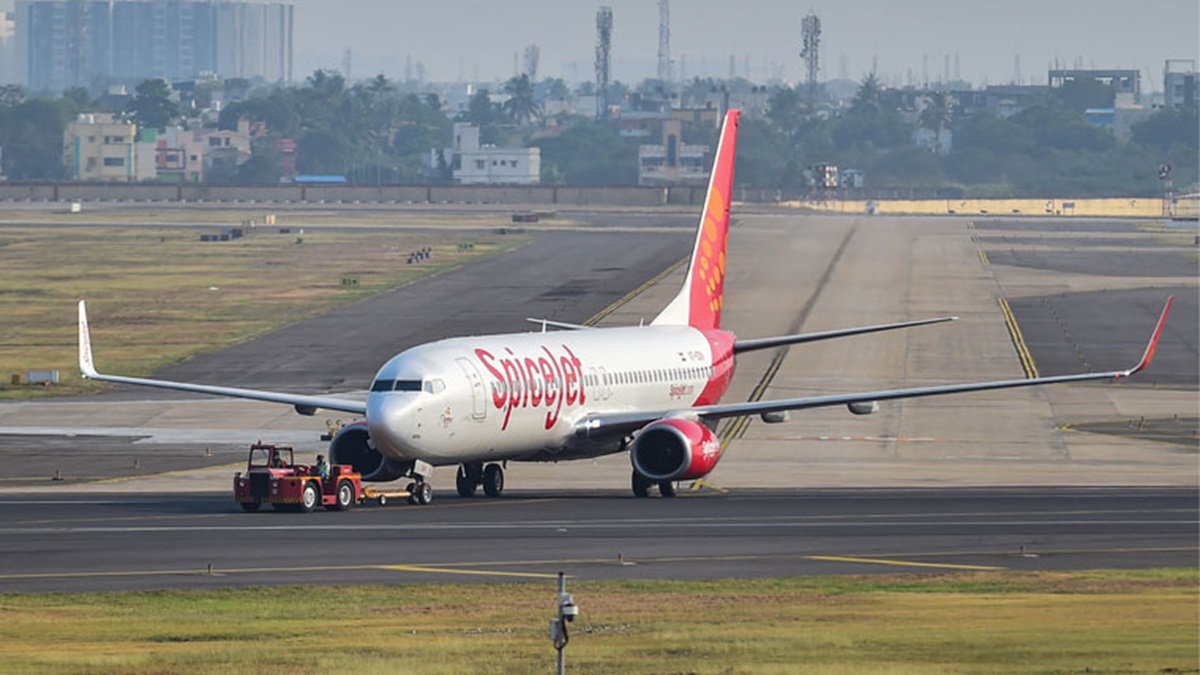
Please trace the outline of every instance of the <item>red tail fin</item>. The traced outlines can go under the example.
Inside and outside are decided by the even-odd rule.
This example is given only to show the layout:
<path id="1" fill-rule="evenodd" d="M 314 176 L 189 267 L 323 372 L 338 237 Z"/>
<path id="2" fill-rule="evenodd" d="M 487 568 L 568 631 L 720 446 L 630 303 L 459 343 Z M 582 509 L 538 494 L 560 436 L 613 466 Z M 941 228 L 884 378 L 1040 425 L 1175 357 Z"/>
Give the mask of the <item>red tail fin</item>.
<path id="1" fill-rule="evenodd" d="M 702 330 L 719 329 L 723 297 L 723 288 L 726 266 L 726 247 L 729 224 L 729 208 L 733 181 L 739 110 L 728 110 L 726 115 L 715 157 L 702 216 L 684 285 L 680 292 L 654 320 L 652 324 L 686 324 Z"/>

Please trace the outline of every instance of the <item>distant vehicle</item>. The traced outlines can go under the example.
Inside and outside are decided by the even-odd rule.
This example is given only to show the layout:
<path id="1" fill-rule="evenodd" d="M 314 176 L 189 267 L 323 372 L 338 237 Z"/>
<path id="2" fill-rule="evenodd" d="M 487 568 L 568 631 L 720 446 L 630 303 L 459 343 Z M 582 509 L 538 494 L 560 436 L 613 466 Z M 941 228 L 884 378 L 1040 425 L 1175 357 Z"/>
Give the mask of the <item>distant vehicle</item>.
<path id="1" fill-rule="evenodd" d="M 878 401 L 1131 376 L 1150 365 L 1172 302 L 1169 297 L 1141 360 L 1128 370 L 735 403 L 719 403 L 734 377 L 736 355 L 751 351 L 949 321 L 951 316 L 795 335 L 742 340 L 721 327 L 729 217 L 739 110 L 726 115 L 685 282 L 678 294 L 649 325 L 597 328 L 541 319 L 542 332 L 453 338 L 413 347 L 391 358 L 379 370 L 364 401 L 328 396 L 313 396 L 100 374 L 94 367 L 84 302 L 79 303 L 80 368 L 85 378 L 288 404 L 307 416 L 322 408 L 363 416 L 340 429 L 331 441 L 329 455 L 333 463 L 349 464 L 367 480 L 386 481 L 411 476 L 413 492 L 428 488 L 426 465 L 457 466 L 456 489 L 461 496 L 475 495 L 480 486 L 489 497 L 503 492 L 505 464 L 510 461 L 564 461 L 628 452 L 632 464 L 631 485 L 634 495 L 645 498 L 655 486 L 663 497 L 674 496 L 677 481 L 698 479 L 713 471 L 722 455 L 714 424 L 722 418 L 757 415 L 767 422 L 784 422 L 786 411 L 842 405 L 857 415 L 876 411 Z"/>

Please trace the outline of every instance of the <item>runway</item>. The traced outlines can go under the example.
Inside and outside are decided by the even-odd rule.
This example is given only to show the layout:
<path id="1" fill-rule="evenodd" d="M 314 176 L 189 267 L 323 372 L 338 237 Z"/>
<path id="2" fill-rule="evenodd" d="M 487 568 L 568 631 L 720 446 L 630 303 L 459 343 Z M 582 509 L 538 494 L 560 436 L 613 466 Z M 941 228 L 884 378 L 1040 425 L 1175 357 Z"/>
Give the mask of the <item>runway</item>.
<path id="1" fill-rule="evenodd" d="M 560 570 L 577 579 L 665 579 L 1008 570 L 1175 567 L 1194 566 L 1198 551 L 1198 495 L 1191 489 L 986 489 L 916 490 L 744 490 L 689 493 L 674 499 L 635 500 L 615 491 L 515 491 L 498 500 L 447 498 L 428 506 L 363 507 L 346 513 L 241 513 L 225 494 L 157 494 L 72 497 L 43 495 L 0 499 L 0 535 L 6 543 L 0 562 L 0 591 L 84 591 L 295 584 L 387 584 L 425 582 L 503 582 L 553 579 Z"/>
<path id="2" fill-rule="evenodd" d="M 0 404 L 0 592 L 283 584 L 388 583 L 541 579 L 562 569 L 577 577 L 642 579 L 1004 569 L 1193 566 L 1197 558 L 1197 279 L 1157 265 L 1163 254 L 1187 257 L 1195 247 L 1141 232 L 1138 224 L 1015 221 L 980 224 L 957 218 L 828 218 L 768 213 L 741 216 L 731 234 L 726 325 L 745 338 L 953 314 L 962 318 L 953 324 L 744 355 L 726 401 L 1022 377 L 1019 341 L 1043 373 L 1129 367 L 1138 358 L 1165 295 L 1176 292 L 1176 308 L 1152 369 L 1125 384 L 1054 387 L 887 403 L 876 415 L 855 418 L 842 409 L 815 409 L 777 426 L 751 419 L 729 436 L 726 454 L 703 490 L 673 500 L 634 500 L 628 496 L 629 461 L 622 456 L 558 464 L 510 464 L 506 497 L 497 501 L 454 498 L 450 468 L 437 471 L 435 505 L 307 514 L 241 514 L 229 499 L 230 479 L 253 439 L 292 443 L 310 456 L 323 449 L 324 417 L 300 418 L 285 406 L 200 398 L 129 388 L 87 399 Z M 688 251 L 691 228 L 676 233 L 539 232 L 531 245 L 165 370 L 158 376 L 305 392 L 360 390 L 383 359 L 404 346 L 451 335 L 528 329 L 526 315 L 581 322 L 614 307 L 603 323 L 631 325 L 652 317 L 678 289 L 680 271 L 647 285 Z M 1156 250 L 1156 257 L 1111 254 L 1121 246 Z"/>

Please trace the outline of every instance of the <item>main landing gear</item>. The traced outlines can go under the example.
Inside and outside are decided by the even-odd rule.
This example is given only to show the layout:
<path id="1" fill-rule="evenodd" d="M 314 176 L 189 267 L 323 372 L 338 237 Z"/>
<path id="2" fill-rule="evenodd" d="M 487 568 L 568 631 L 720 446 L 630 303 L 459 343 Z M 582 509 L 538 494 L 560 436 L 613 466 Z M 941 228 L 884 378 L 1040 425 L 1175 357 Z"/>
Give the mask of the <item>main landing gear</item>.
<path id="1" fill-rule="evenodd" d="M 466 498 L 473 497 L 478 487 L 482 486 L 486 497 L 498 497 L 503 493 L 505 480 L 503 467 L 499 464 L 493 463 L 484 466 L 482 462 L 473 462 L 460 465 L 456 477 L 456 488 L 459 495 Z"/>
<path id="2" fill-rule="evenodd" d="M 667 480 L 659 481 L 655 481 L 642 475 L 635 469 L 632 473 L 631 485 L 634 496 L 640 498 L 645 498 L 649 496 L 651 488 L 656 484 L 662 497 L 667 498 L 676 497 L 676 484 L 672 481 Z"/>

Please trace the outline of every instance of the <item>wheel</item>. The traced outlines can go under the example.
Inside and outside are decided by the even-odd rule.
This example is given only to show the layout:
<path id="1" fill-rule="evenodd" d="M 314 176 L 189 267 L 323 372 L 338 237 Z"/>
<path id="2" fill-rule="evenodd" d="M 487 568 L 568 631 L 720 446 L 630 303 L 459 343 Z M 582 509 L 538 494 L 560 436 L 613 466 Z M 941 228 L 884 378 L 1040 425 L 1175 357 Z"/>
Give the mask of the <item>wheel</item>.
<path id="1" fill-rule="evenodd" d="M 483 473 L 483 487 L 486 495 L 493 498 L 498 497 L 502 494 L 504 487 L 504 472 L 502 467 L 498 464 L 488 464 Z"/>
<path id="2" fill-rule="evenodd" d="M 460 465 L 456 477 L 456 486 L 457 492 L 460 497 L 469 498 L 474 496 L 478 487 L 478 481 L 470 476 L 465 465 Z"/>
<path id="3" fill-rule="evenodd" d="M 320 501 L 319 495 L 315 481 L 306 482 L 302 491 L 301 500 L 299 511 L 306 513 L 311 512 Z"/>
<path id="4" fill-rule="evenodd" d="M 336 497 L 332 510 L 341 511 L 349 510 L 356 504 L 356 496 L 354 487 L 351 481 L 347 480 L 341 480 L 337 486 Z"/>
<path id="5" fill-rule="evenodd" d="M 249 513 L 253 512 L 257 512 L 260 508 L 262 503 L 261 501 L 254 501 L 252 502 L 241 502 L 240 505 L 243 510 L 244 511 Z"/>
<path id="6" fill-rule="evenodd" d="M 416 503 L 422 505 L 428 505 L 433 500 L 433 492 L 432 487 L 429 483 L 422 481 L 416 485 Z"/>
<path id="7" fill-rule="evenodd" d="M 657 482 L 661 496 L 666 498 L 675 497 L 677 492 L 676 485 L 673 481 L 666 480 Z"/>
<path id="8" fill-rule="evenodd" d="M 405 489 L 409 494 L 407 501 L 410 504 L 418 504 L 417 493 L 417 483 L 412 483 L 410 482 Z"/>
<path id="9" fill-rule="evenodd" d="M 635 497 L 642 498 L 648 497 L 650 488 L 652 484 L 651 480 L 643 476 L 638 472 L 635 469 L 632 474 L 632 490 Z"/>
<path id="10" fill-rule="evenodd" d="M 382 507 L 387 505 L 388 499 L 386 495 L 380 495 L 378 498 L 378 505 Z"/>

